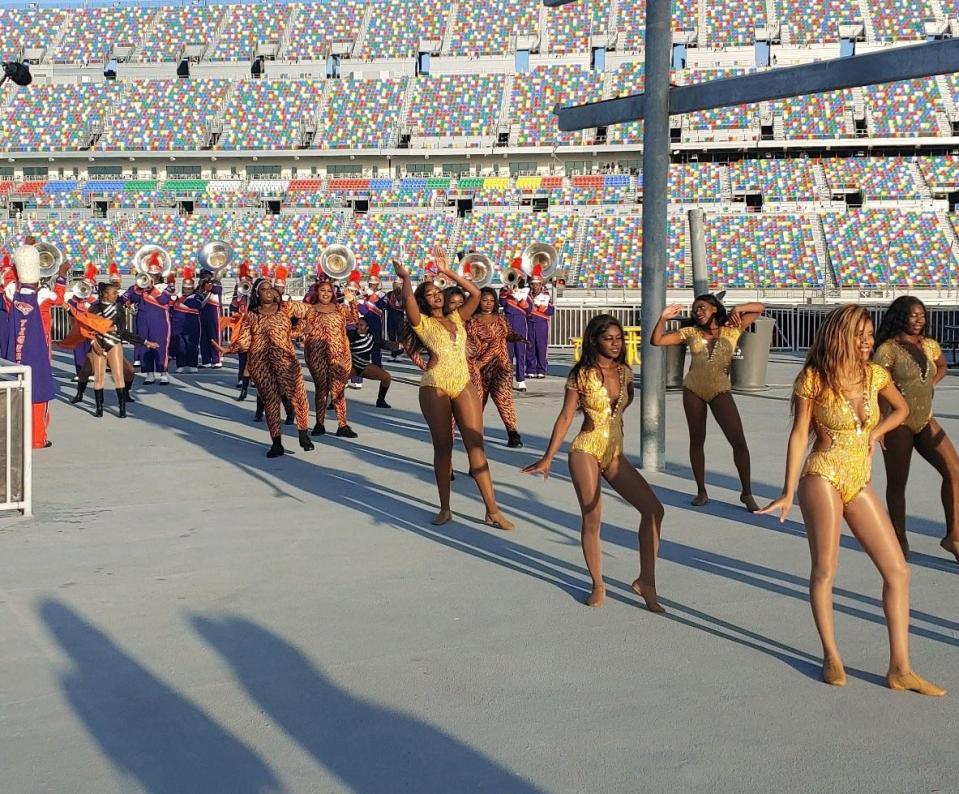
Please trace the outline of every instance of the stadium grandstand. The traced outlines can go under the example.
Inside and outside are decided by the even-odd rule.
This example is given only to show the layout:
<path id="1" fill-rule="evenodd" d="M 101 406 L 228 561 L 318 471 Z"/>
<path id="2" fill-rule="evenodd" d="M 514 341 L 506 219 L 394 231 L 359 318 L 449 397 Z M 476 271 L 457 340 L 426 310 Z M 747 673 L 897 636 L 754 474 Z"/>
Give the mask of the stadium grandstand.
<path id="1" fill-rule="evenodd" d="M 503 264 L 533 240 L 553 243 L 561 253 L 569 296 L 622 300 L 638 287 L 642 269 L 641 123 L 563 134 L 552 113 L 555 105 L 601 100 L 643 89 L 643 0 L 593 0 L 548 10 L 537 0 L 436 0 L 324 0 L 316 3 L 29 6 L 0 8 L 0 52 L 32 64 L 33 85 L 4 87 L 0 147 L 0 198 L 5 206 L 3 245 L 9 250 L 28 230 L 59 245 L 79 270 L 89 261 L 127 263 L 142 242 L 159 242 L 182 264 L 191 264 L 197 247 L 214 236 L 231 241 L 241 258 L 312 274 L 323 246 L 338 241 L 354 248 L 364 269 L 399 252 L 420 265 L 437 239 L 453 251 L 474 247 Z M 692 286 L 686 209 L 704 208 L 709 273 L 715 288 L 759 292 L 768 303 L 890 297 L 898 290 L 918 291 L 930 303 L 954 303 L 959 289 L 959 75 L 930 78 L 673 117 L 668 282 L 673 290 Z M 959 33 L 959 7 L 944 0 L 676 0 L 674 7 L 673 83 L 694 83 Z"/>

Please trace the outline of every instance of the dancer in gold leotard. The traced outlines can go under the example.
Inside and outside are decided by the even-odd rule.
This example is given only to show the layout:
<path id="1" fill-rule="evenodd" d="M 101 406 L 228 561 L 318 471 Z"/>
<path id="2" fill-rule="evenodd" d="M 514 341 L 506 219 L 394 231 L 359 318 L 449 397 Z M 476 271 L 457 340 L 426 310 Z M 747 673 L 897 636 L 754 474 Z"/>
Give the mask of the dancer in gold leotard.
<path id="1" fill-rule="evenodd" d="M 933 414 L 933 398 L 936 386 L 947 374 L 947 364 L 938 343 L 925 334 L 927 316 L 924 304 L 915 297 L 903 296 L 896 299 L 887 310 L 877 334 L 877 348 L 874 360 L 889 371 L 897 387 L 902 393 L 909 407 L 909 415 L 902 426 L 891 431 L 886 435 L 884 455 L 887 478 L 886 503 L 901 546 L 908 559 L 909 548 L 906 532 L 906 489 L 913 449 L 935 468 L 942 481 L 940 494 L 945 516 L 945 535 L 939 544 L 959 560 L 959 456 L 953 444 Z"/>
<path id="2" fill-rule="evenodd" d="M 601 529 L 601 477 L 640 512 L 639 537 L 640 565 L 639 577 L 632 584 L 633 590 L 642 597 L 651 611 L 662 612 L 656 596 L 655 561 L 658 553 L 660 529 L 664 512 L 662 505 L 646 481 L 630 463 L 623 450 L 623 412 L 633 400 L 632 374 L 625 362 L 624 336 L 622 326 L 613 316 L 604 314 L 592 318 L 584 333 L 581 358 L 569 375 L 563 407 L 555 423 L 547 450 L 541 459 L 523 469 L 525 473 L 549 475 L 552 460 L 562 444 L 578 409 L 584 412 L 583 427 L 571 445 L 568 459 L 569 470 L 582 512 L 581 543 L 593 588 L 585 603 L 598 608 L 605 601 L 605 585 L 602 574 Z"/>
<path id="3" fill-rule="evenodd" d="M 431 523 L 438 525 L 447 523 L 452 517 L 450 506 L 450 480 L 452 469 L 452 445 L 451 421 L 455 419 L 469 459 L 470 472 L 478 487 L 486 507 L 485 523 L 508 531 L 514 525 L 504 517 L 498 508 L 483 443 L 482 407 L 470 381 L 466 358 L 466 336 L 464 321 L 470 318 L 479 304 L 480 289 L 447 268 L 444 252 L 438 248 L 432 251 L 441 275 L 460 286 L 468 296 L 464 305 L 448 314 L 444 313 L 444 295 L 433 283 L 425 283 L 413 290 L 408 269 L 397 261 L 393 262 L 396 273 L 403 283 L 403 298 L 409 327 L 404 335 L 415 333 L 429 351 L 429 362 L 421 380 L 419 392 L 420 406 L 430 430 L 434 448 L 434 472 L 439 493 L 440 511 Z"/>
<path id="4" fill-rule="evenodd" d="M 714 295 L 699 295 L 694 301 L 691 311 L 696 324 L 667 334 L 664 324 L 681 313 L 683 307 L 676 305 L 666 308 L 653 331 L 651 343 L 658 346 L 687 345 L 691 355 L 691 363 L 683 384 L 683 404 L 689 430 L 689 454 L 691 467 L 697 486 L 697 494 L 691 503 L 695 506 L 706 505 L 708 498 L 705 483 L 705 447 L 707 408 L 711 410 L 733 450 L 734 461 L 741 481 L 741 502 L 753 513 L 758 507 L 751 493 L 751 471 L 750 456 L 740 416 L 732 396 L 729 372 L 740 334 L 764 312 L 764 304 L 751 302 L 728 311 Z"/>
<path id="5" fill-rule="evenodd" d="M 764 509 L 762 513 L 780 512 L 780 520 L 784 522 L 791 508 L 798 478 L 798 494 L 811 554 L 810 601 L 823 649 L 823 681 L 841 687 L 847 680 L 833 631 L 832 586 L 837 564 L 841 526 L 843 517 L 883 577 L 883 607 L 888 627 L 890 655 L 887 683 L 893 690 L 910 690 L 929 695 L 943 695 L 946 691 L 913 673 L 908 652 L 909 614 L 909 570 L 889 519 L 870 484 L 872 447 L 908 416 L 907 404 L 884 369 L 868 362 L 873 348 L 873 324 L 866 311 L 858 305 L 846 305 L 831 312 L 818 331 L 794 387 L 793 407 L 794 419 L 789 441 L 783 494 Z M 811 430 L 815 430 L 816 441 L 804 467 L 800 468 Z M 881 417 L 877 400 L 880 393 L 892 409 Z"/>

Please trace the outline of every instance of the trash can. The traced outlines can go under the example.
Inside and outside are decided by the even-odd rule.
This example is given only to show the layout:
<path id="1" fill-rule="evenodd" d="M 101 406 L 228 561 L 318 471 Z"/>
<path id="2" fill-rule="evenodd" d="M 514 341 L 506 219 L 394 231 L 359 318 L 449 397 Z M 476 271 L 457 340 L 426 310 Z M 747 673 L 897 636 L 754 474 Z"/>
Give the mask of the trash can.
<path id="1" fill-rule="evenodd" d="M 759 317 L 751 327 L 741 335 L 738 348 L 734 355 L 731 370 L 732 390 L 739 392 L 754 392 L 767 390 L 766 375 L 775 321 L 766 317 Z"/>
<path id="2" fill-rule="evenodd" d="M 685 343 L 665 348 L 665 368 L 666 390 L 671 391 L 681 390 L 684 376 L 686 349 Z M 682 324 L 679 320 L 668 320 L 665 329 L 668 333 L 678 331 Z"/>

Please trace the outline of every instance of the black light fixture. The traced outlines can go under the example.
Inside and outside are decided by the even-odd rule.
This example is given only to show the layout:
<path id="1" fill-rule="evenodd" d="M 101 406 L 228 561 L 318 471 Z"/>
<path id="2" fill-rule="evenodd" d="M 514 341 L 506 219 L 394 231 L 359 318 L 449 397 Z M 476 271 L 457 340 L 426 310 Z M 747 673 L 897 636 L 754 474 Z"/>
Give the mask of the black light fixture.
<path id="1" fill-rule="evenodd" d="M 183 58 L 178 65 L 176 70 L 177 78 L 186 79 L 190 78 L 190 63 L 188 58 Z"/>
<path id="2" fill-rule="evenodd" d="M 3 75 L 0 79 L 0 86 L 8 79 L 21 86 L 28 86 L 32 81 L 32 76 L 27 64 L 20 62 L 4 62 L 2 65 L 3 71 Z"/>

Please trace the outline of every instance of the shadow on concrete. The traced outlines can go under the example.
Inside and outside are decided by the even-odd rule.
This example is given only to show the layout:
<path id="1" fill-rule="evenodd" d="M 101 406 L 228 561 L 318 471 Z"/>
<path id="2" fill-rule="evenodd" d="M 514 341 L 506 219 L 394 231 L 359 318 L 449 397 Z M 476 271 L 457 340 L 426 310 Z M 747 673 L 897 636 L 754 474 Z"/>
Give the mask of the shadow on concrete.
<path id="1" fill-rule="evenodd" d="M 211 792 L 269 792 L 283 789 L 268 765 L 252 750 L 188 700 L 165 684 L 123 651 L 108 636 L 61 602 L 47 599 L 38 604 L 39 616 L 72 663 L 72 667 L 61 675 L 61 687 L 71 707 L 112 764 L 148 792 L 160 794 L 207 794 Z"/>
<path id="2" fill-rule="evenodd" d="M 242 687 L 271 720 L 352 792 L 367 794 L 403 790 L 423 792 L 451 792 L 482 791 L 509 794 L 533 794 L 542 790 L 503 766 L 449 734 L 412 715 L 355 696 L 333 682 L 298 649 L 267 629 L 239 617 L 208 618 L 194 615 L 191 622 L 201 637 L 224 658 Z"/>

